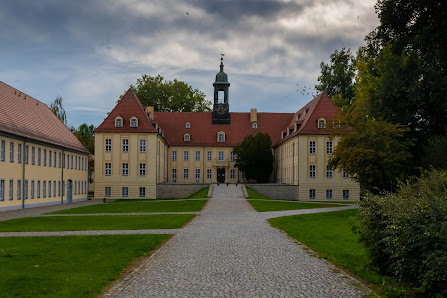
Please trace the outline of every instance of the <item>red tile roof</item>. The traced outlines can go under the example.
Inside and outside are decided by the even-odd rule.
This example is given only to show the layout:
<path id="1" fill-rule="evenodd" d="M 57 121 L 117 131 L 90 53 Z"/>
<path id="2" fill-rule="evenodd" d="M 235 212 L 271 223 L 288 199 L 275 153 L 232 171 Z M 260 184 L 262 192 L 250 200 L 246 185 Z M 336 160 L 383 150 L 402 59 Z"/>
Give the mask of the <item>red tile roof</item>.
<path id="1" fill-rule="evenodd" d="M 164 136 L 168 144 L 178 146 L 182 145 L 191 146 L 235 146 L 240 144 L 246 136 L 250 135 L 257 132 L 269 133 L 273 144 L 277 143 L 280 139 L 280 135 L 281 131 L 291 120 L 293 113 L 257 113 L 257 128 L 253 129 L 250 120 L 250 113 L 238 113 L 234 112 L 230 113 L 230 125 L 212 125 L 212 112 L 155 112 L 155 120 L 164 132 Z M 226 133 L 225 143 L 217 143 L 217 133 L 222 131 Z M 184 136 L 186 133 L 190 134 L 190 142 L 184 142 Z M 191 128 L 184 128 L 187 122 L 191 123 Z"/>
<path id="2" fill-rule="evenodd" d="M 147 114 L 144 108 L 139 100 L 131 89 L 129 89 L 99 127 L 95 129 L 95 132 L 126 132 L 153 133 L 157 132 Z M 134 116 L 138 118 L 138 127 L 130 127 L 130 119 Z M 115 127 L 115 118 L 119 116 L 123 118 L 123 122 L 122 127 Z"/>
<path id="3" fill-rule="evenodd" d="M 0 81 L 0 131 L 11 134 L 43 142 L 52 144 L 86 153 L 88 153 L 87 149 L 83 146 L 70 130 L 63 124 L 45 104 L 30 96 Z"/>

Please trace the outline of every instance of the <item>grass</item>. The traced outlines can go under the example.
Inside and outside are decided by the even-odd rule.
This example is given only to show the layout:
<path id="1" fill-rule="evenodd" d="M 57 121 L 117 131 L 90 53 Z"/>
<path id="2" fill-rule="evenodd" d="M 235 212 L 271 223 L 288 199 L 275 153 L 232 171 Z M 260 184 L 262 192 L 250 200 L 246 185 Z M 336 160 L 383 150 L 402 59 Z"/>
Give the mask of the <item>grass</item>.
<path id="1" fill-rule="evenodd" d="M 13 219 L 0 222 L 0 232 L 38 231 L 67 231 L 90 230 L 122 230 L 145 229 L 173 229 L 180 228 L 195 217 L 197 215 L 191 214 L 163 214 L 161 215 L 114 215 L 92 216 L 63 216 L 41 217 L 33 217 Z"/>
<path id="2" fill-rule="evenodd" d="M 309 248 L 318 253 L 321 258 L 326 259 L 338 266 L 347 270 L 368 283 L 373 285 L 376 290 L 378 290 L 388 296 L 393 296 L 397 293 L 402 293 L 401 289 L 397 288 L 392 281 L 369 268 L 369 260 L 365 249 L 362 244 L 358 242 L 358 236 L 351 231 L 350 217 L 356 216 L 357 210 L 345 210 L 334 212 L 282 217 L 278 218 L 268 219 L 273 226 L 283 230 L 290 236 L 309 247 Z"/>
<path id="3" fill-rule="evenodd" d="M 247 188 L 247 192 L 249 196 L 248 202 L 254 207 L 256 211 L 260 212 L 275 211 L 289 210 L 308 209 L 318 208 L 337 207 L 347 206 L 345 205 L 336 203 L 326 204 L 311 203 L 307 202 L 291 201 L 270 199 L 270 198 L 258 193 L 250 188 Z"/>
<path id="4" fill-rule="evenodd" d="M 171 236 L 169 235 L 106 235 L 102 236 L 75 236 L 53 237 L 17 237 L 0 238 L 0 297 L 92 297 L 96 296 L 113 281 L 119 278 L 120 274 L 135 260 L 140 257 L 149 254 Z"/>

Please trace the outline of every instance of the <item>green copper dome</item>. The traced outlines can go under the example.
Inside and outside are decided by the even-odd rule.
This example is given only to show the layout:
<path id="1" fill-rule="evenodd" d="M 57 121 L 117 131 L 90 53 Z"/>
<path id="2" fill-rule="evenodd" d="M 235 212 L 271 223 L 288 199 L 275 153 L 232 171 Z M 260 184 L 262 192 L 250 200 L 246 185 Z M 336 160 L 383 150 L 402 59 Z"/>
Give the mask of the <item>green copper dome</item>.
<path id="1" fill-rule="evenodd" d="M 228 77 L 226 73 L 224 71 L 223 59 L 221 59 L 220 69 L 219 73 L 216 74 L 216 78 L 215 82 L 218 83 L 228 83 Z"/>

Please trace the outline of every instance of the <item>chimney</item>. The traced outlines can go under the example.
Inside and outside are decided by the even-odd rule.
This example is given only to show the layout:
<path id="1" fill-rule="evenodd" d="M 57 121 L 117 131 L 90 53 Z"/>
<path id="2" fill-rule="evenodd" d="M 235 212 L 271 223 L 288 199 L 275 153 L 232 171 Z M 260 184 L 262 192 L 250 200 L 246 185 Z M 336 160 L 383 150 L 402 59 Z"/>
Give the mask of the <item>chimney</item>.
<path id="1" fill-rule="evenodd" d="M 257 122 L 257 109 L 251 109 L 250 112 L 250 120 L 253 124 L 253 122 Z"/>
<path id="2" fill-rule="evenodd" d="M 154 120 L 154 107 L 152 106 L 147 106 L 146 108 L 146 112 L 151 120 Z"/>

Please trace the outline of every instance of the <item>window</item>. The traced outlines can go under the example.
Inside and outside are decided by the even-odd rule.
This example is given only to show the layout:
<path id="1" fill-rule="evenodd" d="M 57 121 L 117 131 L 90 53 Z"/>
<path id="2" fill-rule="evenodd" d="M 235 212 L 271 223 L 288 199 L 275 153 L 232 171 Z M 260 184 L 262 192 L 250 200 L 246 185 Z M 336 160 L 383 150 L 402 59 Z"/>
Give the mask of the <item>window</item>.
<path id="1" fill-rule="evenodd" d="M 233 152 L 231 152 L 230 156 L 231 162 L 234 162 L 235 160 L 235 153 Z"/>
<path id="2" fill-rule="evenodd" d="M 185 125 L 185 128 L 191 128 L 191 125 L 188 121 Z"/>
<path id="3" fill-rule="evenodd" d="M 319 119 L 318 122 L 318 127 L 319 129 L 323 129 L 326 128 L 326 123 L 325 119 Z"/>
<path id="4" fill-rule="evenodd" d="M 13 179 L 10 179 L 9 182 L 9 200 L 13 200 L 13 196 L 14 190 L 13 192 L 14 186 Z"/>
<path id="5" fill-rule="evenodd" d="M 122 127 L 122 118 L 115 118 L 115 127 Z"/>
<path id="6" fill-rule="evenodd" d="M 53 183 L 53 197 L 56 197 L 56 180 L 54 180 Z"/>
<path id="7" fill-rule="evenodd" d="M 138 119 L 136 118 L 132 118 L 130 124 L 131 127 L 138 127 Z"/>
<path id="8" fill-rule="evenodd" d="M 184 137 L 184 142 L 190 142 L 190 135 L 189 134 L 185 134 Z"/>
<path id="9" fill-rule="evenodd" d="M 328 165 L 327 164 L 326 173 L 326 178 L 332 178 L 333 176 L 333 172 L 332 168 Z"/>
<path id="10" fill-rule="evenodd" d="M 22 161 L 21 162 L 22 158 L 22 144 L 18 144 L 18 159 L 17 157 L 18 163 L 21 163 Z"/>
<path id="11" fill-rule="evenodd" d="M 200 169 L 196 169 L 195 172 L 195 177 L 196 179 L 200 179 Z"/>
<path id="12" fill-rule="evenodd" d="M 176 169 L 172 169 L 172 178 L 175 179 L 177 178 L 177 170 Z"/>
<path id="13" fill-rule="evenodd" d="M 5 181 L 6 180 L 2 179 L 0 181 L 0 201 L 4 201 L 5 195 Z M 2 142 L 4 142 L 3 140 Z"/>
<path id="14" fill-rule="evenodd" d="M 56 162 L 57 155 L 55 150 L 54 155 L 54 160 L 53 167 L 57 168 L 55 167 L 57 167 Z"/>
<path id="15" fill-rule="evenodd" d="M 212 170 L 211 169 L 207 169 L 207 179 L 211 179 L 212 177 Z"/>
<path id="16" fill-rule="evenodd" d="M 128 152 L 129 150 L 129 140 L 127 139 L 122 139 L 122 152 Z"/>
<path id="17" fill-rule="evenodd" d="M 145 176 L 146 174 L 146 164 L 144 163 L 140 163 L 139 166 L 139 175 L 141 176 Z"/>
<path id="18" fill-rule="evenodd" d="M 128 176 L 128 171 L 129 173 L 128 167 L 128 163 L 122 163 L 122 176 Z"/>
<path id="19" fill-rule="evenodd" d="M 349 194 L 349 190 L 343 190 L 343 199 L 345 200 L 349 200 L 350 196 Z"/>
<path id="20" fill-rule="evenodd" d="M 21 186 L 22 188 L 21 184 L 21 180 L 19 178 L 17 181 L 17 200 L 21 200 Z"/>
<path id="21" fill-rule="evenodd" d="M 189 174 L 189 170 L 188 169 L 184 169 L 184 179 L 188 179 Z"/>
<path id="22" fill-rule="evenodd" d="M 146 152 L 146 139 L 140 139 L 140 144 L 139 148 L 140 147 L 139 151 L 142 152 Z"/>
<path id="23" fill-rule="evenodd" d="M 146 191 L 145 187 L 140 187 L 139 190 L 139 196 L 141 197 L 145 197 L 146 195 Z"/>
<path id="24" fill-rule="evenodd" d="M 105 187 L 105 197 L 110 197 L 111 195 L 111 187 Z"/>
<path id="25" fill-rule="evenodd" d="M 77 195 L 77 185 L 78 185 L 76 180 L 74 183 L 74 195 Z M 51 183 L 49 180 L 49 185 L 50 187 Z M 48 191 L 51 193 L 51 190 Z"/>
<path id="26" fill-rule="evenodd" d="M 225 142 L 225 134 L 223 133 L 218 133 L 218 142 Z"/>
<path id="27" fill-rule="evenodd" d="M 65 195 L 65 181 L 62 181 L 62 195 Z"/>
<path id="28" fill-rule="evenodd" d="M 245 172 L 242 172 L 242 179 L 246 179 L 246 177 Z"/>
<path id="29" fill-rule="evenodd" d="M 105 163 L 105 176 L 111 176 L 112 170 L 112 168 L 111 163 Z"/>
<path id="30" fill-rule="evenodd" d="M 24 185 L 23 194 L 23 198 L 24 200 L 28 199 L 28 180 L 24 180 Z"/>
<path id="31" fill-rule="evenodd" d="M 61 196 L 61 182 L 59 179 L 58 184 L 58 196 Z"/>
<path id="32" fill-rule="evenodd" d="M 128 197 L 128 187 L 122 187 L 122 197 Z"/>
<path id="33" fill-rule="evenodd" d="M 27 164 L 28 164 L 28 160 L 29 146 L 27 145 L 25 145 L 24 156 L 24 163 Z"/>
<path id="34" fill-rule="evenodd" d="M 314 141 L 310 141 L 309 144 L 309 154 L 316 154 L 316 142 Z"/>
<path id="35" fill-rule="evenodd" d="M 256 129 L 258 127 L 257 124 L 258 123 L 253 123 L 252 126 L 253 129 Z"/>
<path id="36" fill-rule="evenodd" d="M 6 143 L 5 140 L 1 140 L 1 161 L 4 162 L 5 160 Z"/>
<path id="37" fill-rule="evenodd" d="M 211 151 L 207 151 L 207 160 L 210 161 L 212 160 L 212 152 Z"/>
<path id="38" fill-rule="evenodd" d="M 48 181 L 48 192 L 47 192 L 49 199 L 51 196 L 51 181 Z M 75 195 L 76 193 L 76 186 L 75 188 Z"/>
<path id="39" fill-rule="evenodd" d="M 49 150 L 48 165 L 50 167 L 51 167 L 52 157 L 52 152 L 53 151 Z"/>
<path id="40" fill-rule="evenodd" d="M 218 159 L 219 161 L 223 161 L 224 159 L 224 152 L 223 151 L 219 151 L 218 154 Z"/>
<path id="41" fill-rule="evenodd" d="M 177 160 L 177 151 L 172 151 L 172 160 L 175 161 Z"/>
<path id="42" fill-rule="evenodd" d="M 46 196 L 46 182 L 44 179 L 43 183 L 43 187 L 42 192 L 43 192 L 42 197 L 45 198 Z"/>
<path id="43" fill-rule="evenodd" d="M 184 161 L 188 161 L 189 159 L 189 152 L 188 151 L 184 151 Z"/>
<path id="44" fill-rule="evenodd" d="M 196 161 L 200 161 L 200 154 L 201 152 L 200 151 L 196 151 L 195 155 L 195 159 Z"/>
<path id="45" fill-rule="evenodd" d="M 110 139 L 105 139 L 105 152 L 111 152 L 112 150 L 112 140 Z"/>
<path id="46" fill-rule="evenodd" d="M 35 181 L 33 180 L 31 180 L 31 187 L 30 191 L 31 189 L 30 195 L 31 199 L 34 199 L 34 191 Z"/>
<path id="47" fill-rule="evenodd" d="M 230 178 L 233 179 L 235 178 L 235 171 L 236 170 L 232 169 L 230 171 Z"/>
<path id="48" fill-rule="evenodd" d="M 59 151 L 58 165 L 59 168 L 61 168 L 62 153 L 60 152 Z"/>
<path id="49" fill-rule="evenodd" d="M 332 190 L 331 189 L 327 189 L 326 192 L 326 199 L 332 199 Z"/>
<path id="50" fill-rule="evenodd" d="M 10 142 L 10 162 L 14 162 L 14 142 Z"/>
<path id="51" fill-rule="evenodd" d="M 32 159 L 31 164 L 34 165 L 35 165 L 35 147 L 33 146 L 31 150 L 31 153 L 32 157 L 31 155 Z"/>
<path id="52" fill-rule="evenodd" d="M 343 178 L 348 179 L 346 178 L 350 178 L 349 174 L 344 170 L 343 171 Z"/>
<path id="53" fill-rule="evenodd" d="M 314 189 L 309 189 L 309 199 L 315 199 L 316 197 L 316 190 Z"/>
<path id="54" fill-rule="evenodd" d="M 73 169 L 73 155 L 71 155 L 71 169 Z"/>
<path id="55" fill-rule="evenodd" d="M 75 158 L 75 170 L 79 169 L 78 168 L 78 159 L 75 155 L 74 160 Z"/>
<path id="56" fill-rule="evenodd" d="M 332 154 L 333 152 L 333 142 L 331 141 L 327 141 L 326 144 L 326 153 L 328 154 Z"/>
<path id="57" fill-rule="evenodd" d="M 316 166 L 314 165 L 310 165 L 309 168 L 309 177 L 311 178 L 315 178 L 316 176 Z"/>
<path id="58" fill-rule="evenodd" d="M 38 166 L 42 165 L 41 164 L 41 148 L 38 148 L 38 156 L 37 158 Z"/>
<path id="59" fill-rule="evenodd" d="M 37 197 L 39 200 L 40 196 L 40 180 L 38 180 L 37 183 Z"/>

